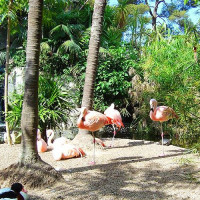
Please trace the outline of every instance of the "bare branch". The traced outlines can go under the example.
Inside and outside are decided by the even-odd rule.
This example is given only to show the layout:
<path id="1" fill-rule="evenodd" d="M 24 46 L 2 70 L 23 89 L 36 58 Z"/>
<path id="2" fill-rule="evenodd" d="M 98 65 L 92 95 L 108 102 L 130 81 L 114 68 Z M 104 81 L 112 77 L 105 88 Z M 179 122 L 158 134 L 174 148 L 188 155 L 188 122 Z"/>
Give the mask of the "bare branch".
<path id="1" fill-rule="evenodd" d="M 84 4 L 83 4 L 79 10 L 79 11 L 82 10 L 82 9 L 89 0 L 86 0 Z"/>
<path id="2" fill-rule="evenodd" d="M 151 7 L 149 5 L 147 0 L 145 0 L 146 5 L 149 7 L 149 12 L 152 17 L 153 15 L 153 14 L 151 10 Z"/>

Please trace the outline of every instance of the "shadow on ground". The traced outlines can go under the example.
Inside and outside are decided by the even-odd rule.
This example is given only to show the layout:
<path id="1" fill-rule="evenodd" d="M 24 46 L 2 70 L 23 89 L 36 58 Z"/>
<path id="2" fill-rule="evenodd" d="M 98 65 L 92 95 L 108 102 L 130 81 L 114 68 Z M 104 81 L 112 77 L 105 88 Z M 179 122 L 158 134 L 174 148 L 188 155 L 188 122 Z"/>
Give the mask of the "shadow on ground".
<path id="1" fill-rule="evenodd" d="M 72 168 L 62 171 L 62 173 L 65 178 L 67 184 L 62 186 L 55 187 L 50 193 L 55 194 L 54 199 L 127 199 L 176 199 L 176 197 L 170 193 L 166 187 L 167 184 L 175 185 L 177 189 L 177 193 L 179 193 L 179 189 L 184 190 L 189 188 L 192 189 L 196 189 L 199 185 L 190 178 L 190 174 L 198 172 L 193 165 L 181 166 L 168 169 L 163 169 L 161 164 L 153 162 L 158 159 L 163 159 L 159 157 L 143 158 L 139 156 L 137 157 L 124 157 L 113 159 L 111 163 L 92 166 Z M 142 167 L 137 167 L 137 163 L 145 162 L 147 161 L 153 161 Z M 164 157 L 172 157 L 176 158 L 176 156 L 183 155 L 181 152 Z M 94 169 L 96 173 L 91 173 Z"/>

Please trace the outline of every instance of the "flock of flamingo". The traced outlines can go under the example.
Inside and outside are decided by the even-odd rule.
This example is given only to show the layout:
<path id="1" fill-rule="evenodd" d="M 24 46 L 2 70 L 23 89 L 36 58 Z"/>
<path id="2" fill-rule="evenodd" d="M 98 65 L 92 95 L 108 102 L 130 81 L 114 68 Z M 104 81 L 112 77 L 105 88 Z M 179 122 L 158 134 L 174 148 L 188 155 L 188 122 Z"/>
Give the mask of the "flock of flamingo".
<path id="1" fill-rule="evenodd" d="M 124 126 L 121 116 L 118 110 L 114 109 L 114 104 L 111 104 L 111 106 L 107 108 L 103 114 L 99 112 L 89 110 L 85 107 L 81 107 L 81 112 L 79 117 L 77 123 L 78 128 L 87 130 L 92 132 L 93 137 L 94 149 L 93 160 L 91 164 L 95 164 L 95 143 L 101 143 L 103 147 L 105 143 L 97 141 L 101 139 L 99 139 L 94 137 L 94 132 L 105 126 L 110 124 L 113 126 L 114 132 L 111 146 L 113 145 L 115 134 L 116 136 L 116 127 L 119 129 Z M 37 146 L 38 152 L 46 152 L 48 148 L 52 150 L 53 159 L 57 160 L 66 159 L 70 158 L 83 156 L 85 155 L 84 151 L 80 148 L 75 147 L 74 145 L 70 144 L 70 140 L 64 137 L 61 137 L 54 140 L 54 135 L 55 135 L 53 130 L 47 130 L 46 134 L 48 139 L 47 143 L 42 139 L 40 130 L 38 128 L 37 135 Z M 157 101 L 154 99 L 150 99 L 150 118 L 154 121 L 159 121 L 161 124 L 162 149 L 162 156 L 164 156 L 163 139 L 163 132 L 162 123 L 170 119 L 174 118 L 178 118 L 177 114 L 175 113 L 173 109 L 167 106 L 157 106 Z M 0 198 L 12 199 L 14 198 L 26 200 L 28 199 L 27 191 L 24 190 L 24 186 L 20 183 L 15 183 L 11 185 L 11 188 L 6 188 L 0 189 Z"/>
<path id="2" fill-rule="evenodd" d="M 94 132 L 97 131 L 106 125 L 112 125 L 114 130 L 111 147 L 113 146 L 114 138 L 116 134 L 116 128 L 120 129 L 120 128 L 124 126 L 120 112 L 114 108 L 114 104 L 110 104 L 112 105 L 105 110 L 104 114 L 96 111 L 92 111 L 87 109 L 85 106 L 80 109 L 80 115 L 77 122 L 78 129 L 84 129 L 92 132 L 94 146 L 93 149 L 93 160 L 90 164 L 95 164 L 95 145 L 99 139 L 95 137 Z M 73 144 L 70 144 L 70 140 L 64 137 L 61 137 L 54 140 L 54 131 L 49 129 L 47 132 L 47 137 L 48 139 L 47 144 L 42 138 L 40 132 L 38 128 L 37 137 L 37 146 L 38 152 L 46 152 L 48 148 L 52 150 L 53 158 L 57 161 L 62 159 L 66 159 L 76 157 L 81 157 L 86 155 L 84 151 L 80 148 L 75 147 Z M 161 125 L 162 149 L 162 156 L 164 156 L 163 137 L 163 133 L 162 122 L 168 121 L 170 119 L 174 118 L 178 118 L 178 117 L 174 110 L 167 106 L 157 106 L 157 101 L 154 99 L 150 99 L 150 118 L 154 121 L 159 121 Z M 102 146 L 105 146 L 103 142 L 101 141 Z"/>

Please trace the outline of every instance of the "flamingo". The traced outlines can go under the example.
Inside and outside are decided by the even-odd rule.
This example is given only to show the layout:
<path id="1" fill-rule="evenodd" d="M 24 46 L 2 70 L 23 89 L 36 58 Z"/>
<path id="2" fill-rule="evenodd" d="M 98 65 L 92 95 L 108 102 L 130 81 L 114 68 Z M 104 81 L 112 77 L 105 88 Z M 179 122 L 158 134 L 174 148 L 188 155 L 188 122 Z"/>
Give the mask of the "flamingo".
<path id="1" fill-rule="evenodd" d="M 68 159 L 70 158 L 77 157 L 81 156 L 81 157 L 85 155 L 84 151 L 80 148 L 76 148 L 74 145 L 70 144 L 69 145 L 70 140 L 64 137 L 62 137 L 58 138 L 53 141 L 53 139 L 55 134 L 53 130 L 52 129 L 48 129 L 46 132 L 48 138 L 48 142 L 47 143 L 50 148 L 53 149 L 52 152 L 53 157 L 56 161 L 64 159 Z"/>
<path id="2" fill-rule="evenodd" d="M 52 152 L 53 157 L 56 161 L 64 159 L 75 158 L 73 157 L 78 157 L 82 156 L 81 157 L 85 156 L 85 155 L 84 151 L 80 148 L 76 148 L 74 145 L 70 144 L 62 144 L 62 145 L 54 147 L 53 151 Z"/>
<path id="3" fill-rule="evenodd" d="M 56 146 L 59 146 L 70 142 L 70 140 L 65 137 L 61 137 L 57 138 L 54 140 L 55 133 L 54 132 L 52 129 L 48 129 L 46 132 L 48 140 L 47 141 L 48 146 L 52 149 Z"/>
<path id="4" fill-rule="evenodd" d="M 87 130 L 92 132 L 93 140 L 94 144 L 93 151 L 93 161 L 91 163 L 92 165 L 95 164 L 95 143 L 96 143 L 95 139 L 94 132 L 102 128 L 102 127 L 111 123 L 111 119 L 105 115 L 99 112 L 95 111 L 91 111 L 86 108 L 87 107 L 82 107 L 80 111 L 81 111 L 80 115 L 78 119 L 77 124 L 78 128 Z"/>
<path id="5" fill-rule="evenodd" d="M 164 153 L 163 138 L 164 134 L 163 132 L 162 123 L 169 120 L 170 119 L 174 118 L 178 119 L 178 117 L 174 110 L 171 108 L 167 106 L 158 106 L 157 108 L 157 101 L 155 99 L 151 99 L 150 102 L 150 118 L 154 121 L 159 121 L 161 125 L 161 129 L 162 145 L 162 152 L 161 156 L 162 156 L 166 155 Z"/>
<path id="6" fill-rule="evenodd" d="M 47 150 L 47 143 L 42 139 L 40 130 L 38 128 L 37 133 L 37 149 L 39 153 L 46 152 Z"/>
<path id="7" fill-rule="evenodd" d="M 26 200 L 28 199 L 28 196 L 27 191 L 26 191 L 21 183 L 13 183 L 11 186 L 11 188 L 4 188 L 0 189 L 0 199 L 8 199 L 12 200 L 10 199 Z"/>
<path id="8" fill-rule="evenodd" d="M 112 144 L 109 146 L 113 146 L 114 140 L 116 133 L 115 125 L 120 129 L 122 127 L 124 127 L 124 124 L 123 124 L 121 116 L 118 110 L 114 109 L 114 103 L 112 103 L 110 107 L 107 108 L 104 112 L 104 113 L 107 117 L 111 118 L 111 122 L 114 130 L 114 132 L 112 140 Z"/>

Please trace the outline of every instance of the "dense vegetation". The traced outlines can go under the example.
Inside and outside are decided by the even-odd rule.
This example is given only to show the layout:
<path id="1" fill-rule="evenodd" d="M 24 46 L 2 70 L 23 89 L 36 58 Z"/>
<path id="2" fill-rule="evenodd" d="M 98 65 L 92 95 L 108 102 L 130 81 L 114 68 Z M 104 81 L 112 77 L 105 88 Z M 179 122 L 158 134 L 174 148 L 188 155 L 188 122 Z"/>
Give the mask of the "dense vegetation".
<path id="1" fill-rule="evenodd" d="M 192 146 L 199 150 L 200 132 L 199 126 L 200 112 L 199 100 L 200 90 L 200 71 L 198 58 L 195 60 L 193 48 L 197 47 L 197 55 L 199 44 L 199 24 L 194 25 L 187 16 L 186 10 L 197 5 L 193 4 L 184 5 L 182 1 L 178 6 L 172 3 L 167 7 L 163 6 L 162 11 L 159 15 L 169 20 L 167 24 L 162 21 L 162 25 L 153 26 L 153 32 L 151 26 L 153 18 L 150 13 L 147 1 L 125 1 L 118 0 L 118 6 L 111 6 L 107 5 L 104 16 L 104 21 L 95 91 L 94 110 L 102 111 L 113 102 L 121 112 L 125 123 L 129 122 L 134 131 L 144 138 L 159 132 L 159 127 L 157 123 L 153 123 L 149 118 L 149 100 L 153 98 L 157 99 L 160 105 L 167 105 L 173 108 L 179 116 L 178 122 L 173 121 L 165 124 L 165 129 L 176 144 Z M 39 125 L 45 129 L 45 127 L 59 127 L 61 122 L 67 123 L 69 111 L 81 104 L 82 95 L 90 35 L 91 21 L 94 1 L 89 0 L 85 5 L 85 1 L 55 1 L 47 0 L 44 5 L 43 18 L 43 26 L 40 61 L 39 106 Z M 11 59 L 10 72 L 15 67 L 25 67 L 25 55 L 27 20 L 27 1 L 15 1 L 12 14 L 11 41 Z M 12 126 L 20 126 L 22 95 L 14 94 L 15 98 L 11 98 L 9 121 Z M 1 7 L 0 3 L 0 34 L 5 35 L 7 23 L 6 18 L 8 1 L 4 0 Z M 0 43 L 1 65 L 4 65 L 5 48 L 4 43 Z"/>

